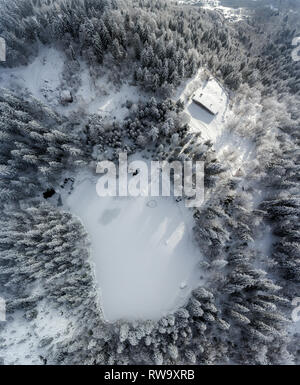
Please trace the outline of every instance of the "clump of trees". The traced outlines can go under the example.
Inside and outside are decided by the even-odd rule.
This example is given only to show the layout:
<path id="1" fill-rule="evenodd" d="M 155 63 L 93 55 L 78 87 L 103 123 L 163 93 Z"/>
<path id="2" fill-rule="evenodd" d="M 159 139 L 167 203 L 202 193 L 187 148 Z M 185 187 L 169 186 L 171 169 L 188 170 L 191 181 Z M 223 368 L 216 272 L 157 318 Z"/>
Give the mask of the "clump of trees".
<path id="1" fill-rule="evenodd" d="M 207 65 L 212 72 L 218 73 L 225 81 L 228 86 L 237 89 L 242 81 L 240 73 L 246 66 L 247 58 L 246 52 L 239 46 L 240 58 L 234 54 L 240 42 L 239 35 L 222 23 L 219 17 L 198 7 L 188 7 L 181 9 L 172 3 L 168 4 L 162 1 L 134 0 L 127 2 L 117 2 L 89 0 L 48 1 L 35 4 L 22 0 L 5 2 L 0 20 L 0 33 L 6 40 L 8 48 L 7 66 L 15 66 L 27 64 L 31 57 L 38 52 L 38 42 L 61 45 L 76 68 L 75 60 L 81 57 L 89 63 L 92 75 L 97 73 L 97 67 L 108 58 L 113 61 L 113 72 L 120 72 L 120 68 L 130 67 L 134 69 L 134 79 L 144 90 L 168 94 L 178 85 L 183 78 L 192 76 L 200 65 Z M 55 17 L 59 11 L 60 17 Z"/>
<path id="2" fill-rule="evenodd" d="M 8 90 L 1 89 L 0 98 L 1 121 L 0 126 L 1 143 L 0 170 L 1 178 L 0 182 L 1 204 L 11 201 L 15 201 L 36 195 L 39 192 L 45 191 L 48 187 L 57 182 L 62 172 L 66 169 L 85 164 L 84 158 L 85 150 L 78 139 L 70 131 L 69 123 L 49 108 L 33 98 L 26 100 L 18 97 Z"/>

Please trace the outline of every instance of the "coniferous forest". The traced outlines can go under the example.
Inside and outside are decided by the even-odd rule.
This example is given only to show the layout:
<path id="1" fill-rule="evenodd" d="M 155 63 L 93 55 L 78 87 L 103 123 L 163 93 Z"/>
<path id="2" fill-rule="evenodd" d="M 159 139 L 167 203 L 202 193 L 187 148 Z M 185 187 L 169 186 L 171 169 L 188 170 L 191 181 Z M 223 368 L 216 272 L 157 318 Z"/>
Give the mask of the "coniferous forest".
<path id="1" fill-rule="evenodd" d="M 300 6 L 294 2 L 270 6 L 262 0 L 255 8 L 243 8 L 245 16 L 235 20 L 225 17 L 222 10 L 200 3 L 157 0 L 0 0 L 0 36 L 6 42 L 6 60 L 0 63 L 0 294 L 6 304 L 6 320 L 0 320 L 0 364 L 44 364 L 127 365 L 131 364 L 172 365 L 244 364 L 267 365 L 300 363 L 300 322 L 295 311 L 300 294 L 300 60 L 295 60 L 294 38 L 300 36 Z M 106 159 L 116 161 L 122 151 L 131 156 L 142 154 L 149 160 L 204 161 L 205 200 L 201 207 L 188 209 L 193 221 L 191 241 L 202 255 L 197 267 L 201 276 L 180 305 L 158 318 L 125 318 L 110 321 L 106 319 L 90 254 L 92 246 L 89 231 L 79 217 L 67 209 L 64 197 L 72 194 L 77 176 L 86 171 L 95 174 L 97 162 Z M 194 90 L 212 79 L 226 96 L 226 114 L 197 125 L 191 98 Z M 101 100 L 117 100 L 109 110 L 93 108 Z M 124 101 L 121 97 L 127 89 L 133 96 Z M 59 72 L 59 81 L 54 88 L 52 78 Z M 95 98 L 89 104 L 90 92 L 93 88 Z M 47 68 L 54 59 L 54 73 Z M 43 68 L 47 76 L 40 85 Z M 118 242 L 114 233 L 110 242 Z M 109 99 L 121 94 L 120 99 Z"/>

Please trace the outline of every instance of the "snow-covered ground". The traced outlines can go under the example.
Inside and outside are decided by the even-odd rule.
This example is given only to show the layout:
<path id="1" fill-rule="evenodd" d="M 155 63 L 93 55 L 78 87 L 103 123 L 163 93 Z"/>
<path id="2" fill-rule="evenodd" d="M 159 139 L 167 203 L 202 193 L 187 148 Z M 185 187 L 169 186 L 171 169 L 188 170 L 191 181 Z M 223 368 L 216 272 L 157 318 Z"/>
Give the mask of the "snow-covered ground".
<path id="1" fill-rule="evenodd" d="M 246 18 L 247 14 L 244 8 L 239 8 L 235 9 L 219 5 L 215 6 L 211 5 L 205 5 L 207 6 L 202 7 L 210 10 L 214 10 L 220 13 L 224 16 L 224 18 L 231 22 L 237 22 L 242 20 Z"/>
<path id="2" fill-rule="evenodd" d="M 64 62 L 64 54 L 54 48 L 42 47 L 39 54 L 33 62 L 26 66 L 21 66 L 14 68 L 0 68 L 0 83 L 1 87 L 15 90 L 22 89 L 27 90 L 36 98 L 45 103 L 50 103 L 57 102 L 58 94 L 58 90 L 61 83 L 61 78 Z"/>
<path id="3" fill-rule="evenodd" d="M 105 117 L 109 117 L 113 119 L 121 120 L 125 118 L 128 113 L 128 110 L 125 105 L 126 101 L 129 100 L 133 103 L 136 103 L 145 97 L 138 88 L 127 83 L 123 83 L 121 87 L 118 88 L 109 81 L 106 74 L 98 78 L 94 82 L 90 75 L 88 68 L 84 63 L 81 63 L 82 70 L 81 73 L 81 85 L 76 95 L 77 103 L 89 113 L 97 113 Z M 71 105 L 67 108 L 75 110 L 76 105 Z"/>
<path id="4" fill-rule="evenodd" d="M 37 317 L 31 321 L 27 321 L 22 317 L 22 313 L 16 313 L 12 316 L 9 316 L 5 325 L 5 340 L 0 342 L 0 357 L 2 357 L 5 365 L 43 365 L 43 355 L 47 349 L 51 344 L 60 342 L 72 335 L 75 327 L 72 320 L 66 317 L 60 312 L 53 308 L 49 307 L 49 302 L 43 300 L 38 304 L 37 313 Z M 1 349 L 1 345 L 5 346 L 4 352 Z"/>
<path id="5" fill-rule="evenodd" d="M 111 321 L 122 319 L 158 319 L 165 314 L 183 305 L 187 299 L 191 290 L 201 283 L 201 272 L 197 266 L 201 258 L 200 252 L 193 241 L 193 221 L 192 213 L 186 209 L 183 202 L 177 202 L 172 198 L 160 198 L 99 197 L 96 192 L 96 185 L 97 179 L 90 174 L 84 173 L 77 177 L 73 193 L 66 198 L 65 206 L 74 214 L 80 218 L 89 234 L 91 243 L 91 257 L 94 264 L 105 318 Z"/>
<path id="6" fill-rule="evenodd" d="M 231 22 L 236 22 L 241 20 L 247 17 L 247 13 L 245 9 L 246 8 L 233 8 L 226 6 L 222 6 L 222 1 L 214 0 L 180 0 L 177 2 L 181 5 L 191 5 L 200 6 L 205 9 L 212 10 L 217 12 L 224 16 L 224 18 Z M 178 0 L 174 0 L 172 1 L 176 1 Z"/>
<path id="7" fill-rule="evenodd" d="M 17 92 L 20 90 L 27 91 L 33 96 L 44 103 L 49 105 L 60 113 L 67 115 L 80 109 L 88 113 L 97 113 L 108 118 L 120 120 L 124 119 L 128 111 L 125 104 L 127 100 L 136 103 L 146 97 L 138 88 L 125 82 L 119 87 L 115 86 L 108 78 L 107 73 L 105 73 L 94 81 L 91 76 L 88 67 L 84 61 L 80 60 L 80 73 L 79 80 L 81 84 L 77 92 L 72 94 L 74 101 L 64 106 L 60 104 L 63 79 L 64 64 L 66 57 L 63 52 L 53 48 L 45 47 L 41 46 L 38 56 L 28 66 L 21 66 L 14 68 L 0 68 L 0 87 L 7 88 Z M 65 90 L 72 91 L 70 88 Z"/>

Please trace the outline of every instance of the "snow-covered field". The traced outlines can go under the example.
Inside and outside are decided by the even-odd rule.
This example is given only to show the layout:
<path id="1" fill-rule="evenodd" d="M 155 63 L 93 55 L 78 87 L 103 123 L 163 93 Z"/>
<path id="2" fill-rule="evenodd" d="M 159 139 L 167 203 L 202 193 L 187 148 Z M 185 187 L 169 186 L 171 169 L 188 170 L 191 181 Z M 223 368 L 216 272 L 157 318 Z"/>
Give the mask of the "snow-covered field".
<path id="1" fill-rule="evenodd" d="M 63 69 L 64 59 L 64 55 L 59 51 L 53 48 L 41 48 L 39 55 L 35 58 L 33 62 L 26 66 L 21 66 L 14 68 L 0 68 L 0 81 L 1 87 L 16 90 L 20 89 L 27 90 L 36 98 L 45 103 L 52 103 L 58 101 L 58 90 L 61 83 L 61 77 Z"/>
<path id="2" fill-rule="evenodd" d="M 187 299 L 191 290 L 199 285 L 201 272 L 197 265 L 201 258 L 199 250 L 193 242 L 193 222 L 192 213 L 186 209 L 183 202 L 175 202 L 173 198 L 161 198 L 99 197 L 96 192 L 96 185 L 97 179 L 90 174 L 85 173 L 77 177 L 73 193 L 66 198 L 65 206 L 69 208 L 71 212 L 80 218 L 89 234 L 91 243 L 91 257 L 94 265 L 105 317 L 110 321 L 121 319 L 158 319 L 163 315 L 181 306 Z"/>
<path id="3" fill-rule="evenodd" d="M 105 74 L 94 82 L 91 77 L 88 69 L 86 65 L 82 62 L 81 85 L 76 95 L 77 103 L 89 113 L 96 113 L 104 117 L 109 117 L 113 119 L 120 120 L 124 119 L 128 111 L 125 105 L 126 101 L 129 100 L 133 103 L 136 103 L 145 97 L 138 88 L 127 83 L 123 83 L 121 87 L 117 87 L 111 83 Z M 68 109 L 74 110 L 74 106 L 69 105 Z"/>
<path id="4" fill-rule="evenodd" d="M 5 346 L 5 355 L 2 357 L 5 365 L 40 365 L 44 364 L 43 359 L 43 354 L 51 344 L 59 342 L 69 337 L 73 334 L 75 326 L 70 318 L 53 308 L 49 307 L 49 303 L 43 300 L 39 303 L 37 311 L 37 316 L 33 322 L 25 322 L 21 312 L 8 317 L 6 325 L 5 336 L 5 341 L 1 341 Z"/>
<path id="5" fill-rule="evenodd" d="M 246 13 L 245 9 L 241 8 L 234 9 L 232 8 L 226 7 L 219 5 L 215 6 L 211 5 L 206 5 L 208 6 L 204 6 L 204 8 L 217 11 L 223 15 L 226 20 L 233 22 L 237 22 L 242 20 L 247 17 L 247 13 Z"/>
<path id="6" fill-rule="evenodd" d="M 45 47 L 41 47 L 38 56 L 27 66 L 22 66 L 11 69 L 9 68 L 0 68 L 0 86 L 4 88 L 8 88 L 18 92 L 20 90 L 29 92 L 32 96 L 55 109 L 59 112 L 68 116 L 71 112 L 78 111 L 79 108 L 89 114 L 96 113 L 102 116 L 112 119 L 120 120 L 124 119 L 128 111 L 125 105 L 127 100 L 136 103 L 146 97 L 138 88 L 125 82 L 119 88 L 111 83 L 105 73 L 94 81 L 91 76 L 88 67 L 84 61 L 80 60 L 80 75 L 79 79 L 80 85 L 73 97 L 73 102 L 63 106 L 60 102 L 63 79 L 64 63 L 66 59 L 64 53 L 53 48 Z M 65 90 L 72 91 L 70 88 Z"/>
<path id="7" fill-rule="evenodd" d="M 212 10 L 217 12 L 224 16 L 224 18 L 228 20 L 228 21 L 235 22 L 239 21 L 247 17 L 247 14 L 244 8 L 232 8 L 227 6 L 223 6 L 221 1 L 215 0 L 180 0 L 177 2 L 181 5 L 189 5 L 200 6 L 205 9 Z M 176 1 L 178 0 L 173 0 Z"/>

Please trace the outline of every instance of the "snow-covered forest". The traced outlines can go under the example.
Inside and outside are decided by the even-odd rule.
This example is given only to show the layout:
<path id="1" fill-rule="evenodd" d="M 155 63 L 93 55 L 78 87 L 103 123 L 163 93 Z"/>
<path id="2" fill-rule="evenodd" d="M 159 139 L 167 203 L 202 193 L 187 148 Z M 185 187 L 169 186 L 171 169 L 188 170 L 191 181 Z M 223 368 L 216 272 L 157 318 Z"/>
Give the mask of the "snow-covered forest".
<path id="1" fill-rule="evenodd" d="M 295 321 L 295 298 L 300 298 L 300 60 L 295 60 L 293 40 L 300 35 L 300 4 L 295 1 L 257 1 L 255 5 L 246 4 L 239 10 L 226 2 L 155 0 L 0 0 L 0 36 L 6 43 L 6 60 L 0 62 L 0 294 L 6 305 L 6 320 L 0 319 L 0 364 L 123 364 L 197 364 L 300 364 L 300 321 Z M 173 197 L 143 198 L 101 198 L 96 195 L 97 163 L 103 160 L 116 162 L 120 153 L 127 153 L 130 160 L 191 161 L 204 161 L 205 202 L 198 208 L 186 208 L 181 200 Z M 218 113 L 214 114 L 193 101 L 197 91 L 211 100 Z"/>

